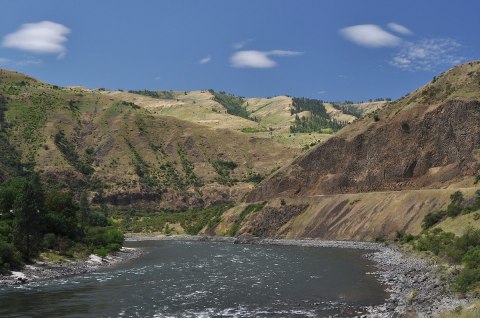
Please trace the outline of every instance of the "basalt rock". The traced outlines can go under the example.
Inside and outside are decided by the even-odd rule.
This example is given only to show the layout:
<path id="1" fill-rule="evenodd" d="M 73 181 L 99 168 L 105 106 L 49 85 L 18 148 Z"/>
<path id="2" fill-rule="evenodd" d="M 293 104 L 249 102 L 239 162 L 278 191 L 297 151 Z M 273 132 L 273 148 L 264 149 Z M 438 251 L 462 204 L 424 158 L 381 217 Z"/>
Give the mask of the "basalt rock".
<path id="1" fill-rule="evenodd" d="M 373 116 L 363 118 L 340 132 L 337 136 L 318 146 L 301 156 L 263 182 L 249 194 L 248 201 L 252 202 L 285 196 L 307 196 L 312 195 L 431 188 L 442 188 L 475 176 L 480 169 L 480 82 L 475 75 L 480 73 L 480 62 L 473 62 L 455 68 L 418 90 L 395 102 L 390 104 Z"/>

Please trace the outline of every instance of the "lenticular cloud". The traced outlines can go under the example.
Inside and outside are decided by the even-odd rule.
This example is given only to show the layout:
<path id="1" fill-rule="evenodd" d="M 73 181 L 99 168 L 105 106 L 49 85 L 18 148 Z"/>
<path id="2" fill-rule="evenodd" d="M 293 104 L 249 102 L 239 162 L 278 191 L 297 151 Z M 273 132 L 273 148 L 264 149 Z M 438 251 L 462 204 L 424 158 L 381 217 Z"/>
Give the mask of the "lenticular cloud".
<path id="1" fill-rule="evenodd" d="M 66 35 L 70 33 L 70 29 L 61 24 L 49 21 L 42 21 L 37 23 L 30 23 L 24 24 L 16 31 L 5 36 L 2 42 L 2 46 L 8 48 L 12 48 L 26 51 L 30 53 L 51 54 L 56 54 L 60 59 L 64 56 L 66 52 L 65 42 L 68 40 Z"/>

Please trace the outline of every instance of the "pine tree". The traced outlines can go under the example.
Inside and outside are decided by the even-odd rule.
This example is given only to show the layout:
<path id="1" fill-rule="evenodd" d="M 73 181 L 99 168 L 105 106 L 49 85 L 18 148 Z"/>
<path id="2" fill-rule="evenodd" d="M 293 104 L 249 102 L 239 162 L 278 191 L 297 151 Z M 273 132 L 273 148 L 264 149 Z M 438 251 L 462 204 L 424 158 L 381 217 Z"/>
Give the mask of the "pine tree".
<path id="1" fill-rule="evenodd" d="M 13 207 L 14 219 L 14 244 L 21 253 L 24 260 L 29 261 L 38 253 L 42 237 L 42 233 L 44 217 L 44 195 L 39 178 L 36 174 L 35 176 L 21 187 L 19 192 L 15 199 Z"/>

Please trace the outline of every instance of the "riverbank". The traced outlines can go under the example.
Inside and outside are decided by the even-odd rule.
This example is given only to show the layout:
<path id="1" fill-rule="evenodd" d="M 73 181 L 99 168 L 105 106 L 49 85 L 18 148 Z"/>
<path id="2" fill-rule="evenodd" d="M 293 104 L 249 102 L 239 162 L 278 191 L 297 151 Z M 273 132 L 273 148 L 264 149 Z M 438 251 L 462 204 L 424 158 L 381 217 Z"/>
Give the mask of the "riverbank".
<path id="1" fill-rule="evenodd" d="M 95 271 L 108 266 L 140 257 L 143 253 L 143 251 L 139 249 L 128 248 L 122 247 L 120 251 L 112 253 L 103 258 L 93 254 L 88 257 L 87 259 L 61 263 L 62 264 L 54 264 L 41 262 L 37 262 L 30 265 L 26 265 L 22 271 L 12 271 L 10 275 L 0 275 L 0 287 L 5 286 L 12 286 L 52 279 L 83 274 Z"/>
<path id="2" fill-rule="evenodd" d="M 452 311 L 460 306 L 464 307 L 470 303 L 473 299 L 459 295 L 452 291 L 445 276 L 445 270 L 441 264 L 433 264 L 430 259 L 404 252 L 397 246 L 393 245 L 391 246 L 382 246 L 382 248 L 372 253 L 367 254 L 365 257 L 374 261 L 378 271 L 372 274 L 376 275 L 380 281 L 386 286 L 390 296 L 383 305 L 369 308 L 372 317 L 436 317 L 441 313 Z"/>
<path id="3" fill-rule="evenodd" d="M 444 272 L 442 265 L 434 264 L 428 259 L 402 251 L 398 246 L 369 242 L 343 241 L 326 241 L 311 239 L 286 239 L 252 238 L 219 237 L 203 236 L 152 236 L 137 235 L 128 237 L 127 240 L 185 240 L 223 242 L 238 244 L 292 245 L 309 247 L 361 249 L 366 251 L 365 258 L 374 261 L 376 270 L 368 274 L 375 275 L 385 287 L 390 296 L 383 305 L 366 307 L 368 314 L 361 317 L 393 317 L 437 317 L 440 313 L 450 311 L 460 306 L 464 307 L 473 301 L 472 299 L 460 297 L 450 290 L 446 279 L 442 279 Z"/>

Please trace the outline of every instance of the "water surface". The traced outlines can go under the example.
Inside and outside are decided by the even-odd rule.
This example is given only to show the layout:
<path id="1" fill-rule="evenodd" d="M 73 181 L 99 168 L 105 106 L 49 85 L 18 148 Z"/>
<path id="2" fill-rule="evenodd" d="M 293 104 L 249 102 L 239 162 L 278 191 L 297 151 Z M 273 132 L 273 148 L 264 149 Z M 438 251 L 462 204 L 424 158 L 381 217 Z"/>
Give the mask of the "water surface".
<path id="1" fill-rule="evenodd" d="M 364 306 L 382 304 L 387 295 L 374 276 L 366 273 L 374 270 L 372 262 L 361 258 L 364 251 L 348 249 L 257 245 L 235 245 L 230 243 L 187 241 L 141 241 L 127 242 L 127 246 L 144 248 L 148 253 L 141 258 L 85 275 L 60 279 L 13 288 L 0 289 L 0 317 L 322 317 L 333 315 L 344 317 L 358 315 Z"/>

